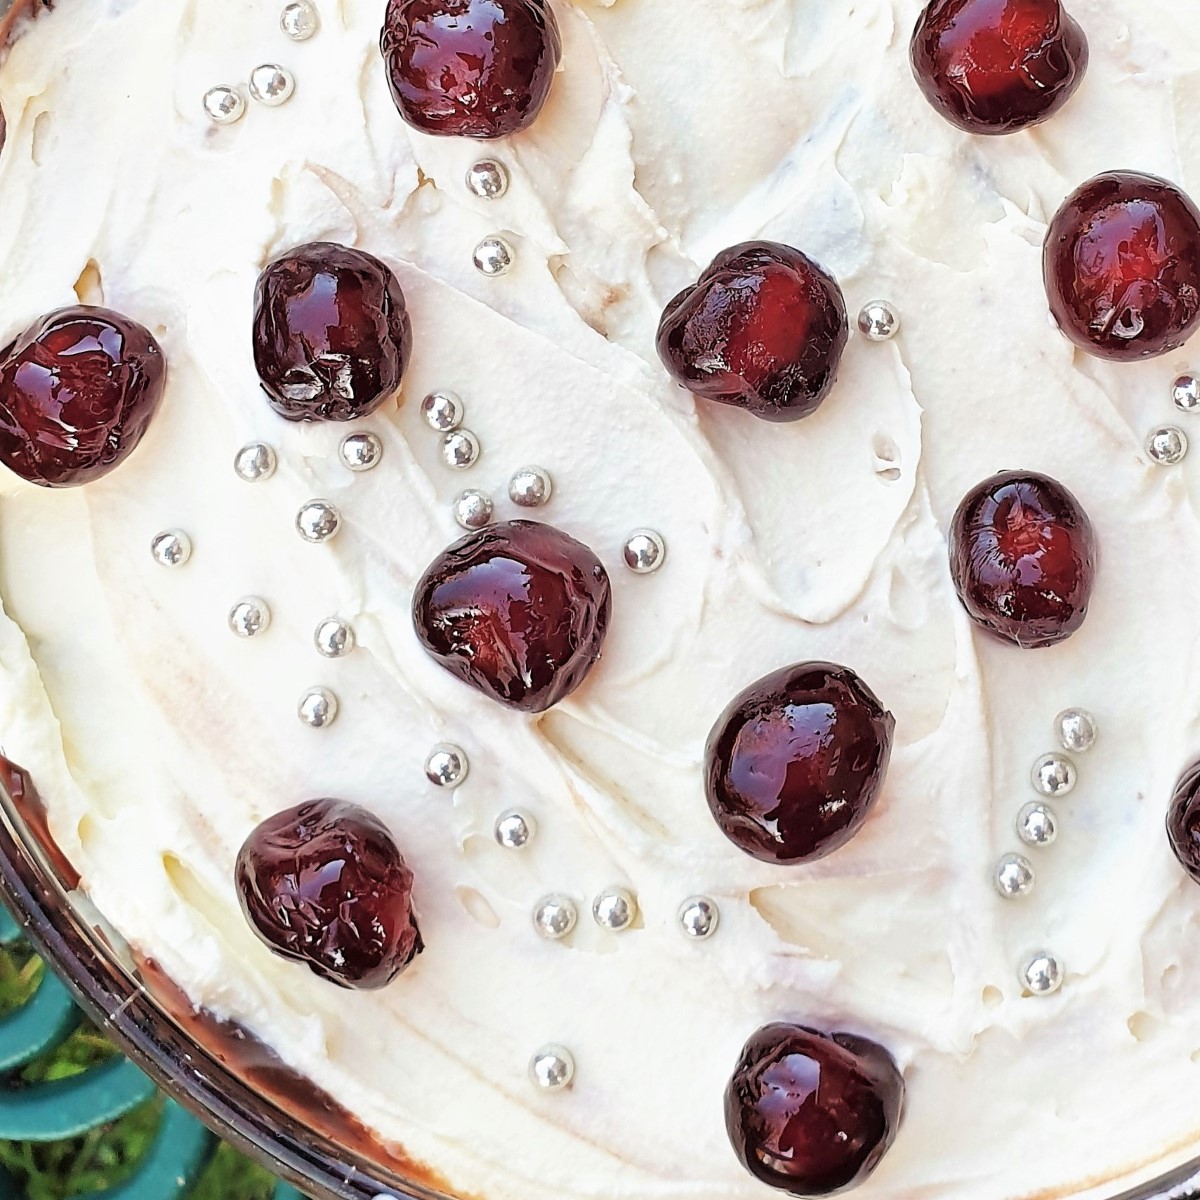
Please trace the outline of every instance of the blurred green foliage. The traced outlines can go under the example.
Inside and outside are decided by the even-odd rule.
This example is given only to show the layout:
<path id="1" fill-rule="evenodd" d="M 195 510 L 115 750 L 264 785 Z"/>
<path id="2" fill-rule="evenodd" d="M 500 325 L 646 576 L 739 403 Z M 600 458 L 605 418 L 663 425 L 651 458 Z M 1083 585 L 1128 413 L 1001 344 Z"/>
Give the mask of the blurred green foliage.
<path id="1" fill-rule="evenodd" d="M 129 1176 L 152 1143 L 162 1111 L 162 1100 L 158 1097 L 116 1121 L 102 1126 L 78 1138 L 52 1143 L 0 1141 L 0 1165 L 25 1187 L 28 1200 L 57 1200 L 114 1186 Z M 79 1074 L 111 1057 L 117 1052 L 96 1028 L 85 1022 L 62 1045 L 0 1081 L 0 1085 L 11 1089 Z M 270 1174 L 227 1146 L 221 1146 L 191 1193 L 191 1200 L 271 1200 L 274 1184 Z M 0 947 L 0 1016 L 24 1004 L 34 993 L 45 967 L 27 946 Z"/>

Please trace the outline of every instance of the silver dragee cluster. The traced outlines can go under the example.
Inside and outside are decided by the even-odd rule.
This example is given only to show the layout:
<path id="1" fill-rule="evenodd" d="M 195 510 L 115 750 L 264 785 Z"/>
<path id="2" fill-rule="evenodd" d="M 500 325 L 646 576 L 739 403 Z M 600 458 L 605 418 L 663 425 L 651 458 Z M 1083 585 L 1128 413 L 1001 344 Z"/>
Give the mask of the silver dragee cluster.
<path id="1" fill-rule="evenodd" d="M 1058 817 L 1046 800 L 1068 796 L 1077 784 L 1077 770 L 1074 762 L 1063 753 L 1053 751 L 1038 757 L 1031 771 L 1031 785 L 1042 799 L 1025 803 L 1020 809 L 1015 820 L 1015 831 L 1025 846 L 1040 849 L 1053 845 L 1058 835 Z M 1049 950 L 1041 949 L 1026 957 L 1017 970 L 1023 991 L 1034 997 L 1048 996 L 1060 990 L 1064 976 L 1061 960 Z M 1010 852 L 1001 856 L 993 870 L 993 884 L 999 895 L 1007 900 L 1025 897 L 1033 891 L 1037 879 L 1033 864 L 1022 854 Z M 1058 713 L 1053 722 L 1054 739 L 1066 752 L 1083 753 L 1093 748 L 1097 735 L 1096 721 L 1090 713 L 1080 708 L 1069 708 Z"/>
<path id="2" fill-rule="evenodd" d="M 296 514 L 296 529 L 304 540 L 318 544 L 336 535 L 340 527 L 340 515 L 336 507 L 326 500 L 307 501 Z M 244 482 L 255 483 L 271 478 L 279 467 L 276 449 L 264 442 L 249 442 L 237 451 L 233 464 L 235 474 Z M 345 468 L 357 473 L 374 468 L 382 458 L 383 444 L 377 435 L 366 431 L 347 434 L 338 445 L 338 456 Z M 265 632 L 272 618 L 269 604 L 258 596 L 247 596 L 236 603 L 228 612 L 227 625 L 236 636 L 247 640 Z M 352 626 L 340 617 L 328 617 L 317 623 L 312 640 L 319 655 L 330 660 L 343 657 L 355 649 L 356 639 Z M 334 693 L 324 686 L 314 686 L 303 692 L 296 710 L 301 722 L 315 729 L 330 725 L 338 714 L 338 702 Z M 179 530 L 157 536 L 152 546 L 155 558 L 166 565 L 180 565 L 190 557 L 190 540 Z M 312 8 L 306 2 L 289 5 L 280 21 L 286 32 L 288 19 Z"/>
<path id="3" fill-rule="evenodd" d="M 257 102 L 268 107 L 277 107 L 287 102 L 295 92 L 296 80 L 291 69 L 276 63 L 262 63 L 251 69 L 248 80 L 249 95 Z M 210 88 L 203 96 L 203 107 L 208 118 L 216 125 L 229 125 L 237 122 L 245 115 L 247 107 L 245 96 L 239 88 L 225 83 Z M 283 7 L 279 19 L 279 29 L 285 36 L 295 42 L 307 41 L 317 34 L 320 27 L 319 12 L 310 0 L 294 0 Z"/>

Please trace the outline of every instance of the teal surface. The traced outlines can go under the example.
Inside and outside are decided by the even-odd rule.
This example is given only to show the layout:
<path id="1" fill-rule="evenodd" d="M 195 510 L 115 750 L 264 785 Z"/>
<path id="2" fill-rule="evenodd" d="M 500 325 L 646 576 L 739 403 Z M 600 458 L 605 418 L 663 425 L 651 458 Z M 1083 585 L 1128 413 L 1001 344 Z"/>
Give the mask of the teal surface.
<path id="1" fill-rule="evenodd" d="M 23 1142 L 50 1142 L 76 1137 L 126 1114 L 155 1096 L 154 1084 L 128 1060 L 117 1057 L 70 1078 L 0 1089 L 0 1139 Z M 111 1200 L 181 1200 L 201 1174 L 218 1146 L 216 1137 L 175 1102 L 167 1100 L 154 1142 L 131 1177 L 116 1187 L 92 1194 Z M 31 999 L 23 1006 L 0 1019 L 0 1072 L 12 1073 L 63 1043 L 84 1021 L 64 986 L 48 969 Z M 21 929 L 6 911 L 0 907 L 0 945 L 12 945 L 21 939 Z M 26 1200 L 23 1190 L 0 1169 L 0 1200 Z M 300 1193 L 280 1182 L 274 1191 L 275 1200 L 304 1200 Z"/>

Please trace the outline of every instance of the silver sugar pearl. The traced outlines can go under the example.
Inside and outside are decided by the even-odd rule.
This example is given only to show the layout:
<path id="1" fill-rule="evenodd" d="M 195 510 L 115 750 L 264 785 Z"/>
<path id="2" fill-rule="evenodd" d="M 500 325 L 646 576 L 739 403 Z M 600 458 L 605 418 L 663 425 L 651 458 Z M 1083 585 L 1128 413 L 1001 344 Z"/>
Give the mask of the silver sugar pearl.
<path id="1" fill-rule="evenodd" d="M 592 907 L 593 917 L 597 925 L 614 932 L 619 932 L 628 929 L 637 916 L 637 902 L 631 893 L 623 888 L 615 887 L 602 892 L 595 897 Z"/>
<path id="2" fill-rule="evenodd" d="M 240 638 L 252 638 L 265 631 L 269 627 L 271 616 L 270 609 L 263 599 L 251 596 L 243 598 L 232 607 L 228 615 L 228 625 L 232 632 Z"/>
<path id="3" fill-rule="evenodd" d="M 275 473 L 277 466 L 277 459 L 275 451 L 270 445 L 259 442 L 253 442 L 242 447 L 237 453 L 234 460 L 234 469 L 239 478 L 246 482 L 253 483 L 268 479 Z"/>
<path id="4" fill-rule="evenodd" d="M 1094 744 L 1097 736 L 1097 728 L 1094 718 L 1086 711 L 1075 707 L 1059 713 L 1054 722 L 1055 733 L 1060 744 L 1064 750 L 1079 753 L 1087 752 Z"/>
<path id="5" fill-rule="evenodd" d="M 719 923 L 719 911 L 714 901 L 705 896 L 693 896 L 684 901 L 678 912 L 678 919 L 685 935 L 691 939 L 702 940 L 709 938 L 714 934 Z"/>
<path id="6" fill-rule="evenodd" d="M 352 627 L 338 617 L 330 617 L 321 621 L 316 628 L 314 634 L 314 643 L 318 652 L 325 658 L 334 659 L 346 656 L 355 648 L 356 640 Z"/>
<path id="7" fill-rule="evenodd" d="M 871 342 L 881 342 L 889 340 L 896 335 L 900 327 L 900 317 L 891 305 L 884 301 L 876 300 L 865 304 L 858 315 L 858 329 Z"/>
<path id="8" fill-rule="evenodd" d="M 530 1061 L 529 1072 L 532 1082 L 541 1089 L 552 1092 L 564 1090 L 571 1085 L 575 1071 L 575 1065 L 573 1057 L 567 1049 L 559 1045 L 547 1045 L 538 1051 Z"/>
<path id="9" fill-rule="evenodd" d="M 1077 772 L 1075 766 L 1071 760 L 1058 753 L 1052 753 L 1041 756 L 1035 763 L 1031 773 L 1031 781 L 1035 791 L 1044 796 L 1053 798 L 1067 795 L 1074 789 L 1077 779 Z"/>
<path id="10" fill-rule="evenodd" d="M 491 522 L 494 510 L 493 500 L 486 493 L 472 488 L 460 493 L 454 502 L 453 510 L 456 523 L 463 529 L 472 531 L 484 528 Z"/>
<path id="11" fill-rule="evenodd" d="M 661 535 L 652 529 L 635 529 L 625 541 L 622 552 L 625 565 L 633 572 L 639 574 L 651 573 L 661 568 L 666 556 L 666 545 Z"/>
<path id="12" fill-rule="evenodd" d="M 377 466 L 383 456 L 383 446 L 379 437 L 372 432 L 357 432 L 348 435 L 342 439 L 339 448 L 339 457 L 344 466 L 352 472 L 365 472 Z"/>
<path id="13" fill-rule="evenodd" d="M 542 898 L 535 907 L 533 914 L 533 925 L 538 934 L 548 940 L 559 940 L 570 934 L 575 927 L 578 919 L 578 910 L 574 901 L 568 896 L 561 894 L 552 894 Z"/>
<path id="14" fill-rule="evenodd" d="M 1200 411 L 1200 381 L 1194 375 L 1186 374 L 1178 377 L 1174 382 L 1172 388 L 1172 393 L 1174 404 L 1180 412 L 1191 413 Z"/>
<path id="15" fill-rule="evenodd" d="M 522 849 L 530 843 L 536 834 L 536 823 L 532 817 L 515 810 L 510 810 L 498 816 L 494 828 L 494 836 L 497 843 L 504 848 L 516 850 Z"/>
<path id="16" fill-rule="evenodd" d="M 480 273 L 488 277 L 497 277 L 506 274 L 513 266 L 513 249 L 506 240 L 498 236 L 491 236 L 480 241 L 474 250 L 473 261 L 476 268 Z"/>
<path id="17" fill-rule="evenodd" d="M 480 454 L 480 446 L 477 438 L 471 431 L 464 429 L 457 429 L 444 434 L 441 446 L 441 455 L 445 464 L 454 469 L 467 469 L 476 463 Z"/>
<path id="18" fill-rule="evenodd" d="M 448 743 L 441 743 L 434 747 L 425 761 L 425 773 L 428 780 L 437 787 L 455 788 L 463 783 L 469 773 L 469 764 L 465 751 L 459 746 Z"/>
<path id="19" fill-rule="evenodd" d="M 1020 809 L 1017 816 L 1015 826 L 1017 834 L 1026 845 L 1034 847 L 1045 847 L 1053 844 L 1058 835 L 1058 819 L 1052 808 L 1040 802 L 1029 802 Z"/>
<path id="20" fill-rule="evenodd" d="M 480 160 L 472 164 L 467 172 L 465 181 L 469 192 L 482 199 L 498 199 L 506 193 L 509 185 L 509 175 L 506 167 L 500 162 L 491 158 Z"/>
<path id="21" fill-rule="evenodd" d="M 550 500 L 553 490 L 553 483 L 550 475 L 544 468 L 529 465 L 514 473 L 509 482 L 508 489 L 510 500 L 520 507 L 532 508 L 544 505 Z"/>
<path id="22" fill-rule="evenodd" d="M 204 95 L 203 104 L 206 114 L 213 123 L 219 125 L 227 125 L 237 122 L 246 112 L 246 100 L 238 89 L 225 85 L 219 85 L 209 89 Z"/>
<path id="23" fill-rule="evenodd" d="M 326 500 L 314 499 L 305 503 L 298 512 L 296 519 L 296 528 L 302 538 L 311 543 L 320 543 L 330 539 L 336 535 L 340 527 L 340 515 L 336 507 Z"/>
<path id="24" fill-rule="evenodd" d="M 997 892 L 1003 897 L 1009 899 L 1023 897 L 1031 893 L 1035 884 L 1035 877 L 1032 865 L 1024 856 L 1014 853 L 1007 853 L 1000 858 L 994 871 L 993 880 Z"/>
<path id="25" fill-rule="evenodd" d="M 280 106 L 290 99 L 295 90 L 295 79 L 291 72 L 277 64 L 263 64 L 252 69 L 249 79 L 249 92 L 256 101 L 268 106 Z"/>
<path id="26" fill-rule="evenodd" d="M 299 701 L 297 710 L 300 720 L 306 725 L 313 728 L 322 728 L 331 725 L 337 717 L 339 707 L 335 694 L 323 687 L 313 687 L 304 692 Z"/>
<path id="27" fill-rule="evenodd" d="M 285 35 L 295 41 L 300 42 L 311 39 L 320 29 L 320 16 L 314 5 L 307 0 L 294 0 L 283 8 L 280 18 L 280 28 Z"/>
<path id="28" fill-rule="evenodd" d="M 1059 991 L 1063 981 L 1063 968 L 1057 957 L 1045 950 L 1039 950 L 1027 958 L 1020 968 L 1018 975 L 1019 983 L 1034 996 L 1047 996 Z"/>
<path id="29" fill-rule="evenodd" d="M 421 402 L 421 413 L 426 423 L 436 432 L 447 433 L 456 429 L 461 425 L 464 415 L 464 405 L 460 397 L 454 392 L 440 389 L 428 393 Z"/>
<path id="30" fill-rule="evenodd" d="M 1153 430 L 1147 439 L 1146 450 L 1148 456 L 1155 465 L 1166 466 L 1178 465 L 1186 457 L 1188 450 L 1188 438 L 1182 430 L 1173 426 L 1164 426 Z"/>
<path id="31" fill-rule="evenodd" d="M 152 556 L 158 564 L 168 567 L 178 567 L 188 563 L 192 553 L 192 545 L 190 537 L 180 529 L 161 532 L 152 538 L 150 547 Z"/>

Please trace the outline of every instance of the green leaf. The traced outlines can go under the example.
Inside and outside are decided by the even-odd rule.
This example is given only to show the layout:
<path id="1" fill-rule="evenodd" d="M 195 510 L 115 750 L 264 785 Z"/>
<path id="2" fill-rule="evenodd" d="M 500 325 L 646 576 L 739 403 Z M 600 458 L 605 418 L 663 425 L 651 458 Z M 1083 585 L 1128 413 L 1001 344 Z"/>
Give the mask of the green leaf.
<path id="1" fill-rule="evenodd" d="M 162 1099 L 157 1097 L 116 1121 L 102 1125 L 79 1138 L 53 1143 L 17 1143 L 0 1140 L 0 1164 L 24 1189 L 28 1200 L 64 1200 L 71 1196 L 112 1187 L 130 1176 L 153 1143 L 162 1114 Z M 15 1090 L 24 1085 L 79 1075 L 118 1054 L 99 1030 L 86 1022 L 58 1047 L 0 1080 L 0 1086 Z M 188 1200 L 272 1200 L 275 1182 L 270 1174 L 227 1146 L 220 1146 Z M 31 998 L 44 972 L 43 964 L 26 944 L 0 947 L 0 1016 L 21 1006 Z"/>
<path id="2" fill-rule="evenodd" d="M 270 1174 L 228 1146 L 222 1145 L 193 1190 L 189 1200 L 272 1200 L 275 1182 Z"/>

